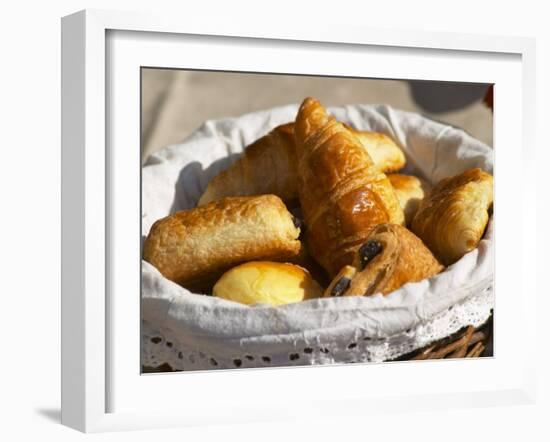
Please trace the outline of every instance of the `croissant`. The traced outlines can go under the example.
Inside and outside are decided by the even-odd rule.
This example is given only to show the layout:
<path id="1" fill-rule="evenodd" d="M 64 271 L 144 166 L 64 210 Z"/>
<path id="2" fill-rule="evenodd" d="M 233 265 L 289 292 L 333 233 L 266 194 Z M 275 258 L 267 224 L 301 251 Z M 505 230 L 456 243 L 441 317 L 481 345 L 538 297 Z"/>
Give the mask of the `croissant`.
<path id="1" fill-rule="evenodd" d="M 344 266 L 324 293 L 323 297 L 338 296 L 356 296 L 371 295 L 377 293 L 387 294 L 399 288 L 409 282 L 415 282 L 433 276 L 443 270 L 443 267 L 419 238 L 403 226 L 392 224 L 383 224 L 375 227 L 363 245 L 358 249 L 352 266 Z"/>
<path id="2" fill-rule="evenodd" d="M 289 201 L 296 198 L 296 166 L 293 122 L 277 127 L 269 133 L 257 140 L 245 149 L 244 154 L 227 169 L 221 172 L 210 181 L 205 191 L 198 202 L 199 206 L 218 200 L 226 196 L 237 196 L 269 194 L 275 194 L 285 201 Z"/>
<path id="3" fill-rule="evenodd" d="M 426 181 L 412 175 L 394 174 L 389 174 L 388 178 L 395 192 L 401 206 L 404 212 L 406 225 L 410 225 L 415 214 L 421 202 L 430 191 L 431 187 Z"/>
<path id="4" fill-rule="evenodd" d="M 256 260 L 284 261 L 293 259 L 300 254 L 301 244 L 299 240 L 300 229 L 295 226 L 293 217 L 279 198 L 273 195 L 264 195 L 253 197 L 229 197 L 198 208 L 177 212 L 155 222 L 143 245 L 143 258 L 152 264 L 167 278 L 191 290 L 207 290 L 218 277 L 229 268 L 247 261 Z"/>
<path id="5" fill-rule="evenodd" d="M 286 202 L 294 200 L 298 197 L 297 186 L 297 174 L 294 132 L 294 123 L 289 123 L 279 126 L 247 147 L 242 156 L 227 169 L 215 176 L 209 183 L 198 203 L 199 206 L 227 196 L 274 194 L 278 196 Z M 358 131 L 346 126 L 358 139 L 380 169 L 385 172 L 395 171 L 405 166 L 405 157 L 401 149 L 395 144 L 391 138 L 384 134 L 366 131 Z"/>
<path id="6" fill-rule="evenodd" d="M 350 126 L 342 123 L 361 143 L 366 150 L 376 166 L 384 173 L 389 173 L 397 171 L 405 166 L 406 160 L 404 153 L 392 139 L 385 134 L 378 132 L 356 130 Z"/>
<path id="7" fill-rule="evenodd" d="M 493 201 L 493 176 L 478 168 L 474 168 L 452 177 L 443 179 L 433 189 L 428 197 L 423 200 L 412 222 L 411 229 L 432 251 L 445 265 L 450 265 L 477 246 L 484 232 L 489 219 L 489 210 Z"/>
<path id="8" fill-rule="evenodd" d="M 376 225 L 389 222 L 403 225 L 404 215 L 396 196 L 386 175 L 377 168 L 368 154 L 354 135 L 344 126 L 329 115 L 319 101 L 308 97 L 302 104 L 297 115 L 295 130 L 296 150 L 298 162 L 298 186 L 299 198 L 306 226 L 307 246 L 313 256 L 332 277 L 346 264 L 350 264 L 357 249 Z"/>

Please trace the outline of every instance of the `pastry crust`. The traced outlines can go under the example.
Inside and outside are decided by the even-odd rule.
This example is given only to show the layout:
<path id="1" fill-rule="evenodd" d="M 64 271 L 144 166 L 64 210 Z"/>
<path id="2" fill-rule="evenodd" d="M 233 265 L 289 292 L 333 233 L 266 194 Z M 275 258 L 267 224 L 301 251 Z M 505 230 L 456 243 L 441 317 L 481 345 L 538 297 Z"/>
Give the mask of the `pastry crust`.
<path id="1" fill-rule="evenodd" d="M 213 295 L 222 298 L 249 305 L 260 303 L 279 305 L 297 302 L 322 296 L 322 290 L 318 283 L 313 279 L 307 270 L 299 266 L 287 263 L 281 263 L 262 261 L 255 261 L 236 266 L 225 273 L 213 287 Z"/>
<path id="2" fill-rule="evenodd" d="M 374 163 L 382 172 L 387 173 L 395 172 L 403 168 L 406 164 L 406 159 L 404 153 L 390 137 L 382 133 L 370 131 L 362 131 L 356 130 L 345 123 L 344 125 L 360 142 L 367 151 Z"/>
<path id="3" fill-rule="evenodd" d="M 294 134 L 294 121 L 277 127 L 247 147 L 241 157 L 225 170 L 221 172 L 212 179 L 198 202 L 198 206 L 229 196 L 275 194 L 286 202 L 293 200 L 298 197 L 296 156 Z M 405 157 L 403 152 L 390 137 L 384 134 L 366 131 L 357 131 L 351 127 L 346 126 L 359 140 L 372 158 L 376 166 L 384 172 L 395 171 L 405 166 Z"/>
<path id="4" fill-rule="evenodd" d="M 229 168 L 221 172 L 212 179 L 198 202 L 199 206 L 218 200 L 226 196 L 245 196 L 250 195 L 273 194 L 278 196 L 285 201 L 297 198 L 296 187 L 296 163 L 293 122 L 276 127 L 269 133 L 257 140 L 246 148 L 242 156 L 235 161 Z"/>
<path id="5" fill-rule="evenodd" d="M 368 296 L 378 293 L 387 294 L 399 288 L 409 282 L 417 282 L 435 275 L 444 269 L 430 251 L 419 238 L 403 226 L 392 224 L 385 224 L 376 226 L 356 255 L 352 267 L 355 271 L 347 270 L 348 274 L 352 275 L 348 287 L 340 296 Z M 339 294 L 326 290 L 324 296 L 334 296 Z M 338 282 L 339 274 L 330 285 L 334 287 Z"/>
<path id="6" fill-rule="evenodd" d="M 355 267 L 348 265 L 343 267 L 333 279 L 323 293 L 323 297 L 334 297 L 343 296 L 349 288 L 353 279 L 357 273 L 357 269 Z"/>
<path id="7" fill-rule="evenodd" d="M 155 222 L 151 229 L 143 247 L 143 258 L 152 264 L 167 278 L 191 290 L 205 291 L 209 289 L 214 281 L 225 271 L 234 266 L 247 261 L 256 260 L 288 261 L 299 255 L 302 243 L 297 239 L 301 230 L 295 226 L 292 216 L 279 198 L 273 195 L 264 195 L 255 197 L 229 197 L 202 207 L 178 212 Z"/>
<path id="8" fill-rule="evenodd" d="M 435 186 L 429 196 L 423 200 L 412 222 L 411 229 L 416 235 L 420 237 L 438 258 L 446 265 L 452 264 L 477 246 L 484 232 L 489 219 L 488 211 L 493 202 L 493 176 L 479 168 L 474 168 L 452 177 L 444 179 Z"/>
<path id="9" fill-rule="evenodd" d="M 307 98 L 302 104 L 297 115 L 295 129 L 296 148 L 298 163 L 298 184 L 299 198 L 307 227 L 306 234 L 309 249 L 312 255 L 327 271 L 332 278 L 344 265 L 350 264 L 357 249 L 375 225 L 389 222 L 403 225 L 404 216 L 396 196 L 386 175 L 377 169 L 372 160 L 355 136 L 340 123 L 330 116 L 319 102 L 312 98 Z"/>
<path id="10" fill-rule="evenodd" d="M 389 174 L 388 177 L 399 201 L 400 205 L 404 212 L 406 226 L 410 225 L 422 200 L 427 196 L 431 188 L 431 186 L 425 181 L 416 176 L 400 174 Z"/>

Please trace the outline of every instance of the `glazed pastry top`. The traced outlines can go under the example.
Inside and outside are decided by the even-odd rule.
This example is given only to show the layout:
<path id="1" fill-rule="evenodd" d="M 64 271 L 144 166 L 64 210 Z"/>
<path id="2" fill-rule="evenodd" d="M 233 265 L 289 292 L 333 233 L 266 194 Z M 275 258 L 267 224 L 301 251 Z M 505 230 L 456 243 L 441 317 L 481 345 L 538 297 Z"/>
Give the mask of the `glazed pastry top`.
<path id="1" fill-rule="evenodd" d="M 298 198 L 297 179 L 296 150 L 294 136 L 294 121 L 276 127 L 266 135 L 260 138 L 245 148 L 243 154 L 232 164 L 228 168 L 212 178 L 200 199 L 198 205 L 202 205 L 222 198 L 226 196 L 236 196 L 270 194 L 275 194 L 286 202 L 291 201 Z M 346 125 L 344 126 L 358 139 L 369 154 L 378 168 L 385 172 L 397 170 L 405 165 L 405 157 L 402 151 L 391 138 L 383 134 L 369 131 L 358 131 Z"/>

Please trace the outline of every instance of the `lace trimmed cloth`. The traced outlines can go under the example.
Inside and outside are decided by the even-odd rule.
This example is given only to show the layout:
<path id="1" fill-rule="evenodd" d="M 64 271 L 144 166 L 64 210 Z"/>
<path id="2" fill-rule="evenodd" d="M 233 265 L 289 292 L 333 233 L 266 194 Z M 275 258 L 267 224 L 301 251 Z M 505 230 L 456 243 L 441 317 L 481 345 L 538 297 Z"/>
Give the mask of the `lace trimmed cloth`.
<path id="1" fill-rule="evenodd" d="M 494 307 L 493 276 L 493 222 L 492 217 L 483 239 L 477 248 L 435 277 L 406 285 L 386 296 L 323 298 L 275 307 L 266 305 L 248 306 L 218 298 L 193 293 L 166 279 L 149 263 L 142 261 L 141 327 L 141 361 L 143 366 L 157 367 L 165 363 L 176 370 L 196 370 L 384 361 L 394 359 L 452 334 L 467 325 L 479 326 L 487 320 Z M 154 221 L 178 210 L 194 207 L 210 179 L 231 163 L 246 146 L 276 126 L 294 120 L 298 105 L 291 105 L 238 117 L 207 122 L 181 144 L 170 146 L 150 156 L 142 171 L 142 237 L 146 236 Z M 493 150 L 461 130 L 412 113 L 395 110 L 387 106 L 355 105 L 328 109 L 336 118 L 361 130 L 373 130 L 391 135 L 407 155 L 407 167 L 401 172 L 417 175 L 434 184 L 443 178 L 473 167 L 493 172 Z"/>

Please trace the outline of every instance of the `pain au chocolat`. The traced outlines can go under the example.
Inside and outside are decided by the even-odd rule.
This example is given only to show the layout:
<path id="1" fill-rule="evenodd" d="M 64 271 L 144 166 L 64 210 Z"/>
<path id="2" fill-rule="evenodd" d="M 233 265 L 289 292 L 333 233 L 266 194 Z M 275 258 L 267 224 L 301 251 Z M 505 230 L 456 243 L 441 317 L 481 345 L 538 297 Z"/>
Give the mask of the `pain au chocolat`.
<path id="1" fill-rule="evenodd" d="M 343 296 L 368 296 L 378 293 L 387 294 L 410 282 L 417 282 L 441 272 L 444 268 L 420 239 L 403 226 L 392 224 L 384 224 L 376 226 L 357 252 L 353 264 L 343 267 L 333 280 L 324 293 L 324 297 Z"/>
<path id="2" fill-rule="evenodd" d="M 294 259 L 300 254 L 301 243 L 298 239 L 301 230 L 295 225 L 293 217 L 279 198 L 273 195 L 263 195 L 251 197 L 230 197 L 196 208 L 175 213 L 155 222 L 143 245 L 143 258 L 152 264 L 167 278 L 191 290 L 202 291 L 208 290 L 223 272 L 236 265 L 253 260 L 286 261 Z"/>

